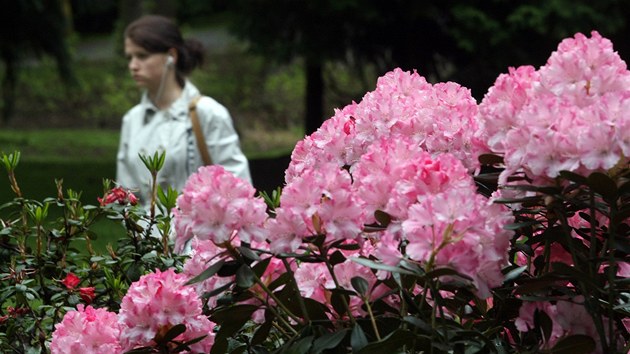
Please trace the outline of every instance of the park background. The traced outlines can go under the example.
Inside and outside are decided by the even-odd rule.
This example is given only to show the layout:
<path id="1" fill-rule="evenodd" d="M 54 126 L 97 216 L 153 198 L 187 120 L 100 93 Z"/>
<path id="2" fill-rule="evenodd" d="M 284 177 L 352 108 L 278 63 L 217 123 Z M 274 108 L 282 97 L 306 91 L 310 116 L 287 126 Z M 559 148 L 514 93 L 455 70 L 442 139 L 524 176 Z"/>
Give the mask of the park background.
<path id="1" fill-rule="evenodd" d="M 200 39 L 206 46 L 208 54 L 206 65 L 192 75 L 191 80 L 203 91 L 228 107 L 240 132 L 243 148 L 250 161 L 255 188 L 269 191 L 281 185 L 291 150 L 297 141 L 316 130 L 323 120 L 333 115 L 333 110 L 359 100 L 365 93 L 374 89 L 377 78 L 391 69 L 415 70 L 430 81 L 454 81 L 471 89 L 473 96 L 480 100 L 497 75 L 519 65 L 541 66 L 562 38 L 596 30 L 611 40 L 623 59 L 630 56 L 628 18 L 630 2 L 610 0 L 590 1 L 577 0 L 517 1 L 493 0 L 456 1 L 378 0 L 62 0 L 21 0 L 4 2 L 0 17 L 1 93 L 0 152 L 22 151 L 21 162 L 16 174 L 26 198 L 39 199 L 56 195 L 55 179 L 63 179 L 64 187 L 83 192 L 83 203 L 94 203 L 102 193 L 102 178 L 115 178 L 115 157 L 122 114 L 138 101 L 140 94 L 128 74 L 122 51 L 122 31 L 125 25 L 142 14 L 155 13 L 176 18 L 185 36 Z M 6 176 L 0 178 L 0 202 L 8 201 L 13 195 Z"/>

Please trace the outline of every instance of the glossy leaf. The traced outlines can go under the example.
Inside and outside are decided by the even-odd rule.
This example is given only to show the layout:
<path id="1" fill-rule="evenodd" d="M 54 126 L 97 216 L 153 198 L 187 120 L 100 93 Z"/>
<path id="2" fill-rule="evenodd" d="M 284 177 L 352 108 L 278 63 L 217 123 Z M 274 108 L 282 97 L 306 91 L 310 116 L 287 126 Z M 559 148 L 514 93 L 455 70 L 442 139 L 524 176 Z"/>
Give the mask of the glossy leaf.
<path id="1" fill-rule="evenodd" d="M 368 293 L 369 289 L 369 285 L 368 281 L 361 277 L 357 276 L 351 278 L 351 284 L 356 292 L 363 297 L 365 297 Z"/>
<path id="2" fill-rule="evenodd" d="M 198 275 L 190 279 L 185 285 L 189 285 L 204 281 L 205 280 L 216 274 L 220 270 L 224 263 L 224 262 L 223 258 L 209 267 L 201 273 Z"/>
<path id="3" fill-rule="evenodd" d="M 599 194 L 605 199 L 609 201 L 615 201 L 618 197 L 618 189 L 616 183 L 608 175 L 599 172 L 595 172 L 588 176 L 588 184 L 595 192 Z"/>
<path id="4" fill-rule="evenodd" d="M 311 348 L 311 353 L 316 354 L 322 353 L 324 350 L 337 348 L 349 332 L 349 329 L 341 329 L 330 333 L 327 333 L 315 339 Z"/>
<path id="5" fill-rule="evenodd" d="M 590 336 L 584 335 L 572 335 L 559 339 L 558 341 L 551 350 L 546 353 L 553 354 L 585 354 L 592 353 L 596 348 L 596 344 L 594 340 Z"/>
<path id="6" fill-rule="evenodd" d="M 367 338 L 363 330 L 360 325 L 356 324 L 355 325 L 352 330 L 351 335 L 351 345 L 353 352 L 357 352 L 363 348 L 369 343 Z"/>

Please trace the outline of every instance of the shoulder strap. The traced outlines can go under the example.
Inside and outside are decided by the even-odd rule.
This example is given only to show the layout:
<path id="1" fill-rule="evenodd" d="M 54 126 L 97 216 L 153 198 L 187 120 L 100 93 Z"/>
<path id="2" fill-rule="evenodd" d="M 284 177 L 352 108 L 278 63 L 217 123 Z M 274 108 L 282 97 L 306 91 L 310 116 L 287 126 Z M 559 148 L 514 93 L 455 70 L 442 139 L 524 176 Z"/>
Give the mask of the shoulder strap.
<path id="1" fill-rule="evenodd" d="M 189 106 L 189 113 L 198 149 L 204 165 L 211 165 L 213 163 L 208 150 L 197 113 L 196 108 L 197 103 L 202 96 L 197 96 L 190 101 Z"/>

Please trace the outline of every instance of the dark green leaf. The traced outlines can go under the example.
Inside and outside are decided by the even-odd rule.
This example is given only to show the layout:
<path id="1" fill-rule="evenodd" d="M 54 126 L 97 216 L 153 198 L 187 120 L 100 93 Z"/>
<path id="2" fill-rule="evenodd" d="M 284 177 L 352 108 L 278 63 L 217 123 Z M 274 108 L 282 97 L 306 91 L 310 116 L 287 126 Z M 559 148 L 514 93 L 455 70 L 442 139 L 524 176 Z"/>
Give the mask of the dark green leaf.
<path id="1" fill-rule="evenodd" d="M 411 316 L 407 316 L 403 318 L 403 322 L 404 321 L 411 324 L 419 329 L 424 332 L 428 333 L 432 332 L 432 328 L 430 324 L 429 324 L 421 318 L 419 317 Z"/>
<path id="2" fill-rule="evenodd" d="M 351 336 L 351 345 L 353 352 L 357 352 L 363 348 L 368 344 L 368 340 L 363 330 L 360 326 L 359 324 L 355 324 L 354 328 L 352 329 Z"/>
<path id="3" fill-rule="evenodd" d="M 539 278 L 529 279 L 515 289 L 514 294 L 517 295 L 536 293 L 544 289 L 552 288 L 557 285 L 559 278 L 552 276 L 544 276 Z"/>
<path id="4" fill-rule="evenodd" d="M 383 211 L 379 210 L 374 211 L 374 216 L 380 226 L 387 227 L 391 221 L 391 216 L 387 213 Z"/>
<path id="5" fill-rule="evenodd" d="M 360 354 L 371 354 L 394 353 L 400 352 L 402 348 L 413 345 L 413 340 L 417 337 L 412 332 L 400 329 L 398 329 L 388 335 L 380 341 L 374 342 L 367 345 L 358 352 Z"/>
<path id="6" fill-rule="evenodd" d="M 543 335 L 545 342 L 548 342 L 552 332 L 553 323 L 551 319 L 546 312 L 542 311 L 536 310 L 534 318 L 535 326 L 540 329 Z"/>
<path id="7" fill-rule="evenodd" d="M 609 201 L 615 201 L 618 197 L 618 189 L 616 183 L 607 175 L 603 173 L 595 172 L 588 176 L 588 184 L 594 191 L 602 196 L 605 200 Z"/>
<path id="8" fill-rule="evenodd" d="M 501 164 L 504 162 L 503 157 L 498 155 L 492 154 L 480 154 L 478 158 L 479 162 L 483 165 L 487 165 L 492 166 L 492 165 Z"/>
<path id="9" fill-rule="evenodd" d="M 568 171 L 560 171 L 559 175 L 563 178 L 576 183 L 580 185 L 584 185 L 588 184 L 588 179 L 585 177 L 576 173 Z"/>
<path id="10" fill-rule="evenodd" d="M 236 285 L 241 288 L 246 289 L 250 288 L 255 282 L 255 274 L 249 266 L 243 263 L 236 273 Z"/>
<path id="11" fill-rule="evenodd" d="M 314 336 L 309 336 L 302 338 L 292 343 L 287 349 L 282 352 L 284 354 L 303 354 L 308 353 L 313 341 Z"/>
<path id="12" fill-rule="evenodd" d="M 169 329 L 165 335 L 164 334 L 163 340 L 165 343 L 171 341 L 186 331 L 186 326 L 183 324 L 177 324 Z"/>
<path id="13" fill-rule="evenodd" d="M 357 276 L 351 278 L 351 284 L 356 291 L 364 298 L 367 294 L 369 290 L 369 283 L 364 278 Z"/>
<path id="14" fill-rule="evenodd" d="M 212 354 L 223 354 L 228 352 L 228 339 L 233 337 L 237 331 L 241 329 L 245 323 L 251 319 L 251 316 L 259 307 L 255 305 L 236 305 L 218 310 L 211 315 L 211 320 L 219 325 L 219 330 L 216 335 L 214 344 L 211 351 Z"/>
<path id="15" fill-rule="evenodd" d="M 245 246 L 240 246 L 242 247 L 237 247 L 237 250 L 246 258 L 253 261 L 257 261 L 261 259 L 260 258 L 257 253 L 250 248 Z"/>
<path id="16" fill-rule="evenodd" d="M 268 337 L 272 327 L 273 327 L 273 323 L 275 316 L 271 311 L 267 310 L 265 312 L 265 320 L 256 330 L 251 340 L 251 345 L 255 345 L 263 343 Z"/>
<path id="17" fill-rule="evenodd" d="M 435 279 L 444 276 L 455 276 L 468 280 L 473 280 L 470 277 L 460 273 L 455 270 L 451 268 L 439 268 L 426 273 L 426 277 L 429 279 Z"/>
<path id="18" fill-rule="evenodd" d="M 253 271 L 255 275 L 261 278 L 265 272 L 272 258 L 268 256 L 268 258 L 258 262 L 252 267 L 252 271 Z"/>
<path id="19" fill-rule="evenodd" d="M 189 280 L 186 284 L 186 285 L 190 285 L 199 282 L 201 282 L 207 279 L 216 274 L 223 265 L 224 264 L 224 260 L 222 259 L 220 260 L 209 267 L 200 274 Z"/>
<path id="20" fill-rule="evenodd" d="M 203 293 L 202 298 L 207 299 L 211 297 L 215 296 L 221 293 L 222 293 L 234 284 L 234 282 L 230 282 L 218 288 L 214 288 L 213 290 Z"/>
<path id="21" fill-rule="evenodd" d="M 342 263 L 346 260 L 346 258 L 343 254 L 343 253 L 337 250 L 338 251 L 336 251 L 330 255 L 329 260 L 330 264 L 334 266 L 334 265 Z"/>
<path id="22" fill-rule="evenodd" d="M 315 339 L 315 340 L 311 349 L 311 353 L 318 354 L 325 350 L 329 349 L 333 349 L 337 347 L 345 337 L 349 331 L 349 329 L 341 329 L 343 330 L 338 330 L 331 333 L 327 333 Z"/>
<path id="23" fill-rule="evenodd" d="M 555 354 L 585 354 L 592 353 L 596 348 L 596 344 L 594 340 L 590 336 L 584 335 L 572 335 L 560 339 L 549 352 Z"/>
<path id="24" fill-rule="evenodd" d="M 223 266 L 218 270 L 217 275 L 221 277 L 227 277 L 234 276 L 241 265 L 241 262 L 234 260 L 229 260 L 224 262 Z"/>
<path id="25" fill-rule="evenodd" d="M 541 223 L 540 221 L 536 220 L 528 220 L 528 221 L 513 223 L 508 224 L 503 227 L 504 229 L 509 230 L 516 230 L 528 227 L 540 225 Z"/>
<path id="26" fill-rule="evenodd" d="M 376 262 L 365 258 L 355 257 L 351 257 L 350 259 L 355 262 L 373 269 L 389 271 L 389 272 L 405 274 L 412 275 L 417 275 L 414 273 L 398 267 L 391 266 L 381 263 Z"/>

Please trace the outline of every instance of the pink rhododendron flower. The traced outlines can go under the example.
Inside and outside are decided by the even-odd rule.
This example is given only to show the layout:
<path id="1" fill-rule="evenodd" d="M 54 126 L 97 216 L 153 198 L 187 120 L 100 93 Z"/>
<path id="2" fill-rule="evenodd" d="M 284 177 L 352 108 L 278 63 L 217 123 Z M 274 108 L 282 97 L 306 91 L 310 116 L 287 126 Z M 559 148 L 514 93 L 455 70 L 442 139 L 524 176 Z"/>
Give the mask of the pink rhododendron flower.
<path id="1" fill-rule="evenodd" d="M 331 302 L 332 290 L 337 287 L 326 265 L 322 263 L 301 263 L 295 271 L 295 278 L 302 296 L 310 298 L 328 306 L 331 313 L 335 312 Z M 371 269 L 352 261 L 351 259 L 347 259 L 343 262 L 333 266 L 334 272 L 340 287 L 350 291 L 355 291 L 350 281 L 355 277 L 360 277 L 367 281 L 368 285 L 368 292 L 367 297 L 372 300 L 376 299 L 384 295 L 388 288 L 382 284 L 376 285 L 377 279 Z M 362 307 L 364 301 L 358 296 L 350 296 L 349 301 L 350 310 L 354 316 L 363 316 L 367 314 Z M 348 257 L 361 255 L 361 252 L 354 251 L 352 252 L 346 252 Z"/>
<path id="2" fill-rule="evenodd" d="M 420 149 L 411 138 L 401 136 L 397 136 L 389 139 L 384 138 L 374 143 L 351 170 L 354 181 L 353 186 L 362 200 L 366 203 L 366 213 L 372 217 L 377 209 L 383 211 L 400 220 L 406 219 L 409 206 L 417 201 L 420 196 L 430 193 L 436 193 L 451 188 L 457 188 L 461 185 L 472 188 L 473 182 L 463 165 L 450 155 L 440 155 L 434 160 L 429 153 Z"/>
<path id="3" fill-rule="evenodd" d="M 197 276 L 217 262 L 222 259 L 230 258 L 227 252 L 224 248 L 218 247 L 215 243 L 209 240 L 201 240 L 193 238 L 191 244 L 191 251 L 188 258 L 184 264 L 182 273 L 191 279 Z M 234 280 L 234 276 L 228 277 L 223 277 L 213 276 L 203 281 L 190 285 L 194 287 L 200 297 L 205 293 L 214 290 L 231 282 Z M 211 309 L 216 305 L 217 297 L 213 296 L 208 299 L 208 305 Z M 238 247 L 238 244 L 233 245 Z"/>
<path id="4" fill-rule="evenodd" d="M 148 346 L 156 344 L 156 336 L 163 335 L 172 327 L 179 324 L 184 324 L 186 328 L 185 332 L 177 337 L 176 340 L 185 341 L 191 340 L 202 336 L 207 336 L 200 341 L 191 345 L 192 352 L 208 352 L 211 348 L 214 341 L 213 329 L 214 325 L 202 312 L 202 303 L 194 288 L 185 284 L 188 280 L 187 275 L 177 274 L 170 269 L 163 272 L 158 271 L 142 276 L 137 282 L 132 283 L 127 293 L 122 300 L 119 316 L 119 321 L 122 327 L 121 344 L 124 350 L 128 350 L 141 346 Z"/>
<path id="5" fill-rule="evenodd" d="M 305 169 L 318 169 L 320 165 L 325 165 L 330 163 L 334 163 L 339 167 L 346 165 L 351 165 L 360 155 L 361 151 L 355 151 L 352 143 L 355 137 L 355 131 L 356 121 L 353 115 L 357 106 L 355 102 L 340 110 L 336 109 L 332 118 L 326 119 L 318 130 L 297 143 L 292 153 L 291 161 L 285 173 L 285 181 L 288 183 L 292 182 L 293 178 L 300 176 Z"/>
<path id="6" fill-rule="evenodd" d="M 276 211 L 276 218 L 268 222 L 267 229 L 272 251 L 279 252 L 291 252 L 296 250 L 302 237 L 321 234 L 326 235 L 326 242 L 339 240 L 359 238 L 365 219 L 361 201 L 356 196 L 352 188 L 352 181 L 349 173 L 334 163 L 321 163 L 318 168 L 307 168 L 302 171 L 302 175 L 294 178 L 285 187 L 281 196 L 280 207 Z"/>
<path id="7" fill-rule="evenodd" d="M 84 307 L 84 305 L 79 304 L 76 311 L 68 311 L 60 322 L 55 325 L 55 330 L 52 335 L 50 350 L 52 354 L 112 354 L 123 353 L 119 340 L 121 330 L 118 320 L 117 315 L 104 309 L 95 309 L 91 306 Z"/>
<path id="8" fill-rule="evenodd" d="M 174 221 L 176 233 L 175 246 L 176 250 L 181 250 L 189 239 L 195 236 L 201 239 L 210 239 L 218 245 L 227 242 L 237 234 L 244 243 L 252 240 L 265 241 L 263 224 L 266 218 L 266 204 L 262 199 L 254 197 L 256 192 L 253 186 L 245 181 L 240 179 L 220 166 L 214 165 L 212 166 L 203 166 L 187 180 L 182 193 L 177 200 L 177 207 L 174 211 Z"/>
<path id="9" fill-rule="evenodd" d="M 531 178 L 545 177 L 554 179 L 563 169 L 586 175 L 592 172 L 609 170 L 628 156 L 630 138 L 625 127 L 630 127 L 630 118 L 626 113 L 630 107 L 630 74 L 625 63 L 613 49 L 611 42 L 594 31 L 589 38 L 579 33 L 562 41 L 543 67 L 536 71 L 530 66 L 509 70 L 508 74 L 500 75 L 479 106 L 480 125 L 492 151 L 503 155 L 506 169 L 501 175 L 500 183 L 505 184 L 507 177 L 517 171 L 522 170 Z"/>

